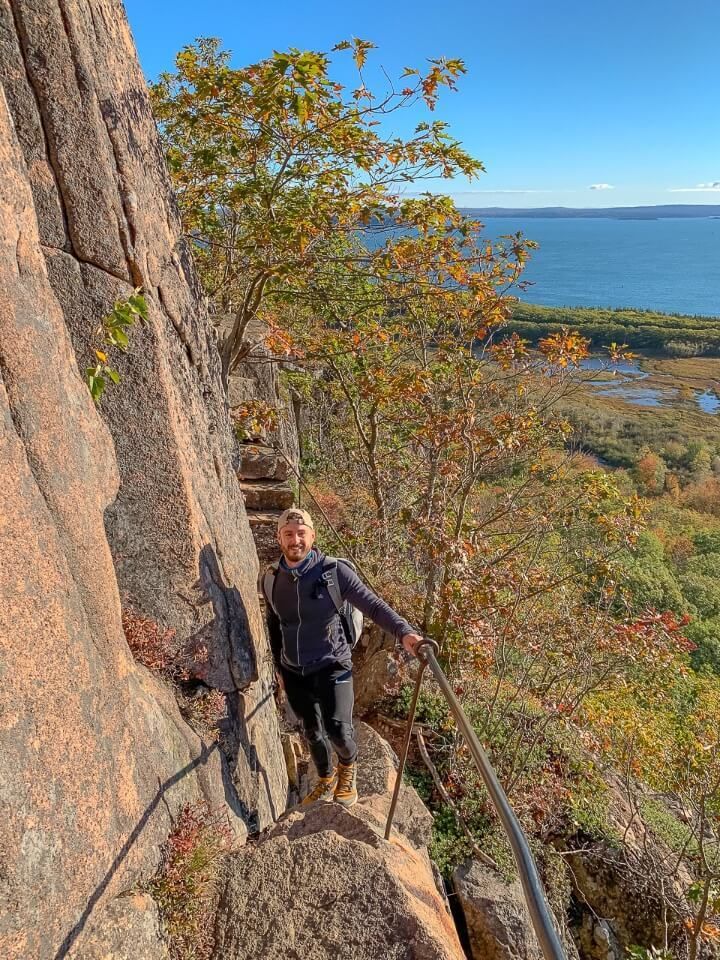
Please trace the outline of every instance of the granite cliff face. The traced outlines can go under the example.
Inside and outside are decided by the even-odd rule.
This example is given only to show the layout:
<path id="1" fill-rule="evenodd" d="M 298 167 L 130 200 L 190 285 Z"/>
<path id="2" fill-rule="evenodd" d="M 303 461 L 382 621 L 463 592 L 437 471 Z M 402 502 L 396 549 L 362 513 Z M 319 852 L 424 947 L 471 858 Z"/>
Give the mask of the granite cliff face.
<path id="1" fill-rule="evenodd" d="M 286 777 L 270 683 L 270 663 L 256 596 L 257 562 L 233 465 L 233 447 L 214 342 L 171 198 L 144 83 L 121 5 L 103 0 L 0 0 L 0 677 L 0 941 L 8 958 L 52 958 L 74 949 L 113 896 L 152 871 L 172 817 L 183 804 L 204 796 L 212 806 L 225 805 L 239 835 L 268 824 L 286 805 Z M 170 691 L 133 662 L 119 619 L 124 606 L 171 628 L 197 654 L 204 681 L 227 693 L 235 719 L 237 752 L 227 763 L 214 745 L 204 746 L 182 719 Z M 98 323 L 115 302 L 141 285 L 149 305 L 149 323 L 133 333 L 131 349 L 118 365 L 122 378 L 96 411 L 79 373 L 92 359 Z"/>

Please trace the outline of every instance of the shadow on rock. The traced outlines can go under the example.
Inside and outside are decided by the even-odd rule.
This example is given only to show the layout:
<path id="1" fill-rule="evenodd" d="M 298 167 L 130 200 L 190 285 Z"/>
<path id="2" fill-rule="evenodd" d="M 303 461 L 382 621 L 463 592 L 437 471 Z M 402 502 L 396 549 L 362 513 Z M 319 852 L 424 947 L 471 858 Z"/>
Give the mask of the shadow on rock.
<path id="1" fill-rule="evenodd" d="M 236 587 L 225 583 L 220 564 L 214 549 L 211 545 L 206 545 L 200 550 L 198 590 L 201 604 L 211 603 L 214 616 L 191 637 L 184 649 L 190 677 L 226 694 L 232 694 L 239 690 L 243 690 L 258 679 L 258 670 L 246 607 L 240 591 Z"/>
<path id="2" fill-rule="evenodd" d="M 208 746 L 204 744 L 200 754 L 160 785 L 156 794 L 145 810 L 113 861 L 101 882 L 90 897 L 82 915 L 66 936 L 53 960 L 64 960 L 87 924 L 95 907 L 141 834 L 151 817 L 170 789 L 176 784 L 206 762 L 218 747 L 216 743 Z"/>

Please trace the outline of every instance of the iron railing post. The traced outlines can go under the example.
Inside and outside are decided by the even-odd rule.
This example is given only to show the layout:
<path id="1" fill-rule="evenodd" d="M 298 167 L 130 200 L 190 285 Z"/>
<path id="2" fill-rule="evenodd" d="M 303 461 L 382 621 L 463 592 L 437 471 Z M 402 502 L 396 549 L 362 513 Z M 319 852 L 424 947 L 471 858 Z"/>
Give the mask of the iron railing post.
<path id="1" fill-rule="evenodd" d="M 483 780 L 509 840 L 516 863 L 526 902 L 535 932 L 546 960 L 566 960 L 564 949 L 557 933 L 533 856 L 521 827 L 496 776 L 488 758 L 453 691 L 435 656 L 436 644 L 426 641 L 418 646 L 416 653 L 419 659 L 429 667 L 445 697 L 456 722 Z"/>
<path id="2" fill-rule="evenodd" d="M 389 841 L 393 820 L 408 754 L 409 747 L 418 699 L 422 683 L 422 678 L 426 665 L 426 661 L 420 661 L 414 690 L 411 700 L 408 715 L 407 725 L 397 770 L 394 789 L 385 828 L 384 839 Z"/>

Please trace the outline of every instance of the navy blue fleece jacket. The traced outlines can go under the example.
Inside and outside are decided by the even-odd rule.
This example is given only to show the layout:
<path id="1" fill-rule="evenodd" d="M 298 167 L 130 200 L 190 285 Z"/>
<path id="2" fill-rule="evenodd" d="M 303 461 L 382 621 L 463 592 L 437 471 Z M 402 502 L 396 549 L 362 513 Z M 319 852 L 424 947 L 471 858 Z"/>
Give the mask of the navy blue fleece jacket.
<path id="1" fill-rule="evenodd" d="M 267 616 L 271 647 L 276 664 L 297 673 L 311 674 L 332 663 L 351 664 L 351 653 L 338 614 L 322 578 L 324 554 L 314 548 L 304 562 L 296 568 L 288 568 L 281 562 L 274 577 L 272 598 L 267 598 Z M 337 564 L 337 580 L 342 598 L 357 608 L 383 630 L 399 639 L 405 634 L 415 632 L 413 628 L 365 585 L 349 565 L 340 560 Z"/>

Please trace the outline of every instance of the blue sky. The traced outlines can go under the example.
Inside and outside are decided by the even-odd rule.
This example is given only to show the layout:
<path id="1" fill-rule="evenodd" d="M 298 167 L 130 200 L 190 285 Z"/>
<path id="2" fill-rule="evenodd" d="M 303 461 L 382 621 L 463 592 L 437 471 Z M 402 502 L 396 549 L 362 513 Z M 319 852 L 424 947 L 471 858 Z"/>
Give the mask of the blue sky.
<path id="1" fill-rule="evenodd" d="M 516 0 L 512 3 L 459 0 L 334 3 L 309 0 L 302 4 L 279 0 L 247 4 L 218 0 L 126 0 L 125 4 L 145 74 L 151 79 L 172 66 L 175 52 L 198 36 L 218 36 L 232 52 L 238 66 L 291 46 L 327 50 L 344 37 L 359 36 L 379 45 L 373 59 L 395 77 L 405 65 L 419 65 L 430 56 L 461 57 L 469 68 L 456 93 L 444 95 L 435 113 L 450 123 L 452 132 L 488 169 L 475 183 L 445 181 L 439 189 L 452 194 L 461 206 L 605 206 L 672 203 L 720 203 L 720 71 L 717 67 L 720 5 L 716 0 Z"/>

